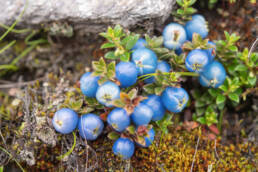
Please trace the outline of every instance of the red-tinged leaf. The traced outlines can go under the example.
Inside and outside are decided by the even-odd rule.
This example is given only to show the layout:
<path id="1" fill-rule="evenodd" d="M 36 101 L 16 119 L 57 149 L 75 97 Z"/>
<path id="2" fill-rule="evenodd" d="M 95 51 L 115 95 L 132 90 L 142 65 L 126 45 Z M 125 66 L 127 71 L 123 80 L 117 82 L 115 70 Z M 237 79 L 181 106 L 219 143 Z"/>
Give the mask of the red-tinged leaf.
<path id="1" fill-rule="evenodd" d="M 214 134 L 219 135 L 219 132 L 220 134 L 218 127 L 217 129 L 216 125 L 212 124 L 214 125 L 209 126 L 209 128 Z"/>
<path id="2" fill-rule="evenodd" d="M 126 111 L 128 115 L 131 115 L 133 113 L 135 106 L 134 106 L 130 104 L 126 105 L 124 108 Z"/>
<path id="3" fill-rule="evenodd" d="M 213 140 L 217 139 L 216 138 L 216 135 L 212 133 L 208 133 L 207 135 L 208 139 Z"/>
<path id="4" fill-rule="evenodd" d="M 187 131 L 190 131 L 198 127 L 200 125 L 198 123 L 194 121 L 189 121 L 191 122 L 186 121 L 186 123 L 185 121 L 183 125 L 184 127 Z"/>
<path id="5" fill-rule="evenodd" d="M 135 100 L 134 98 L 132 102 L 134 106 L 136 106 L 142 101 L 148 98 L 148 97 L 139 96 L 135 98 Z"/>
<path id="6" fill-rule="evenodd" d="M 122 93 L 121 91 L 120 96 L 121 101 L 125 103 L 125 104 L 129 104 L 131 101 L 129 96 L 127 96 L 129 95 L 123 92 Z"/>
<path id="7" fill-rule="evenodd" d="M 142 125 L 143 126 L 139 126 L 137 129 L 137 133 L 139 136 L 143 136 L 147 134 L 145 133 L 148 133 L 148 128 L 146 126 Z"/>
<path id="8" fill-rule="evenodd" d="M 103 121 L 107 121 L 107 119 L 108 113 L 106 112 L 101 114 L 100 113 L 100 117 Z"/>

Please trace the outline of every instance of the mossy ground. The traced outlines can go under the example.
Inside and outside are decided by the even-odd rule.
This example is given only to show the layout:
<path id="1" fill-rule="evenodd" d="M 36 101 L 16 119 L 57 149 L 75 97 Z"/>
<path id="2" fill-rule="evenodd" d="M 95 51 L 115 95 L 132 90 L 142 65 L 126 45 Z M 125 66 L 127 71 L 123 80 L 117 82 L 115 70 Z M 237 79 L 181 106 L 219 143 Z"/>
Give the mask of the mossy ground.
<path id="1" fill-rule="evenodd" d="M 83 97 L 78 88 L 78 79 L 92 59 L 103 56 L 104 52 L 98 48 L 102 41 L 97 37 L 77 34 L 72 38 L 61 38 L 52 36 L 49 45 L 41 45 L 37 47 L 17 64 L 20 68 L 15 71 L 7 72 L 1 80 L 1 85 L 9 86 L 0 91 L 0 121 L 1 133 L 0 146 L 6 149 L 12 157 L 0 150 L 0 166 L 4 164 L 6 172 L 10 170 L 12 166 L 16 166 L 15 171 L 19 170 L 12 160 L 17 159 L 25 170 L 30 171 L 78 171 L 86 168 L 97 171 L 165 171 L 190 171 L 192 166 L 192 171 L 257 171 L 258 163 L 257 131 L 257 116 L 250 106 L 257 106 L 257 95 L 252 95 L 248 97 L 246 102 L 224 115 L 223 131 L 221 137 L 217 137 L 216 141 L 208 139 L 206 133 L 199 127 L 189 131 L 178 127 L 184 125 L 177 120 L 185 118 L 184 114 L 177 115 L 168 133 L 161 138 L 162 133 L 158 133 L 153 145 L 149 148 L 136 148 L 135 156 L 129 161 L 124 161 L 112 154 L 112 147 L 113 141 L 107 140 L 107 131 L 96 141 L 88 143 L 90 147 L 86 150 L 86 144 L 79 136 L 77 132 L 75 149 L 70 155 L 61 161 L 56 158 L 66 152 L 73 146 L 73 137 L 71 133 L 65 137 L 54 132 L 50 120 L 54 112 L 63 105 L 70 105 L 81 110 L 80 115 L 85 111 L 85 101 L 81 103 Z M 213 11 L 203 11 L 211 26 L 210 39 L 220 39 L 224 30 L 237 31 L 241 37 L 239 48 L 251 45 L 257 33 L 257 23 L 253 17 L 255 7 L 240 3 L 227 11 L 227 6 L 219 14 Z M 19 40 L 10 53 L 5 62 L 21 53 L 25 47 L 24 40 Z M 27 85 L 26 81 L 34 80 L 32 86 L 25 89 Z M 26 83 L 21 87 L 16 82 L 22 79 Z M 31 153 L 33 157 L 25 156 Z M 88 149 L 88 159 L 86 153 Z"/>

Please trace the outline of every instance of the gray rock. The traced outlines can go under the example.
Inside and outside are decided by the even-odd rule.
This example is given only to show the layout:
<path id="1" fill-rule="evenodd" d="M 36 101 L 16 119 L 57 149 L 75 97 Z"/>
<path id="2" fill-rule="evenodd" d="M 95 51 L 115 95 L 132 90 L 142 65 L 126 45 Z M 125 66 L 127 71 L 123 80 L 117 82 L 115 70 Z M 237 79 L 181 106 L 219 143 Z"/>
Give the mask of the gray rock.
<path id="1" fill-rule="evenodd" d="M 120 24 L 124 27 L 128 28 L 137 24 L 143 24 L 144 21 L 150 21 L 154 24 L 161 24 L 170 14 L 174 5 L 176 0 L 28 0 L 28 5 L 22 18 L 17 25 L 23 27 L 29 28 L 34 27 L 42 27 L 42 24 L 49 24 L 55 22 L 66 22 L 74 26 L 75 29 L 85 29 L 90 32 L 98 32 L 103 30 L 107 25 L 116 24 Z M 1 13 L 0 18 L 0 23 L 11 25 L 19 15 L 25 6 L 26 0 L 0 0 L 0 9 Z"/>

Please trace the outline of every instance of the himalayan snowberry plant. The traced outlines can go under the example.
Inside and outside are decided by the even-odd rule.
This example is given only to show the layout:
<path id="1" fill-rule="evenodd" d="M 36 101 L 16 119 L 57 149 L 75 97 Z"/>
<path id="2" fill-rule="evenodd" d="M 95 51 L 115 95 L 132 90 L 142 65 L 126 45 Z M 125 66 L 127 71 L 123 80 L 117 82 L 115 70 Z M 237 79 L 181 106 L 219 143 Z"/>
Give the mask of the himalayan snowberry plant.
<path id="1" fill-rule="evenodd" d="M 110 131 L 107 136 L 114 141 L 112 151 L 123 159 L 130 159 L 133 155 L 136 146 L 147 147 L 151 145 L 157 132 L 168 133 L 167 126 L 171 124 L 171 118 L 173 114 L 179 114 L 191 106 L 195 106 L 192 119 L 207 127 L 215 124 L 220 130 L 224 113 L 228 106 L 236 106 L 255 87 L 256 79 L 257 54 L 248 52 L 247 48 L 240 53 L 235 44 L 239 38 L 236 34 L 225 33 L 225 40 L 211 40 L 207 39 L 209 31 L 207 22 L 201 14 L 192 14 L 197 11 L 190 6 L 196 1 L 192 0 L 188 1 L 178 0 L 177 2 L 180 7 L 174 15 L 174 21 L 164 27 L 161 37 L 142 36 L 124 30 L 118 25 L 113 28 L 109 27 L 106 32 L 99 34 L 107 40 L 100 48 L 109 50 L 101 60 L 92 62 L 92 71 L 82 75 L 80 79 L 80 88 L 85 97 L 85 106 L 90 106 L 88 113 L 78 115 L 73 109 L 65 108 L 58 110 L 53 117 L 53 125 L 57 132 L 68 134 L 78 129 L 81 137 L 87 140 L 95 140 L 106 130 Z"/>

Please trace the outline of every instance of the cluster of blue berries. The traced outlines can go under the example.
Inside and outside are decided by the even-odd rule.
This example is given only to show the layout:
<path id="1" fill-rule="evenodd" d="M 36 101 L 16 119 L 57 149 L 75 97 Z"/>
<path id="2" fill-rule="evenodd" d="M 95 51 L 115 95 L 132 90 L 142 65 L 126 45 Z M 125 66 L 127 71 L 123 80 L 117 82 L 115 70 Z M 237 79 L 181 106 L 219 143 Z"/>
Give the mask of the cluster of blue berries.
<path id="1" fill-rule="evenodd" d="M 107 81 L 99 86 L 99 76 L 93 76 L 91 72 L 84 73 L 80 79 L 80 87 L 83 94 L 87 97 L 96 98 L 99 103 L 107 107 L 112 109 L 107 116 L 107 122 L 116 132 L 123 133 L 132 123 L 136 129 L 142 126 L 146 126 L 152 121 L 162 120 L 166 110 L 175 113 L 181 112 L 185 107 L 189 99 L 189 96 L 185 89 L 178 87 L 168 87 L 162 92 L 161 96 L 155 95 L 148 95 L 146 99 L 136 104 L 130 115 L 126 109 L 114 107 L 113 102 L 120 98 L 120 93 L 121 89 L 130 87 L 135 85 L 138 77 L 147 74 L 156 73 L 158 70 L 162 72 L 171 72 L 171 66 L 165 61 L 159 61 L 155 52 L 150 49 L 146 48 L 147 43 L 142 37 L 136 43 L 132 49 L 131 62 L 119 62 L 115 68 L 115 73 L 117 82 Z M 71 133 L 76 128 L 78 128 L 80 136 L 88 140 L 95 140 L 102 132 L 104 127 L 104 123 L 98 115 L 90 113 L 78 117 L 77 113 L 70 109 L 64 108 L 55 113 L 52 121 L 55 129 L 59 132 L 65 134 Z M 204 50 L 200 49 L 196 49 L 189 52 L 185 61 L 186 68 L 192 72 L 196 72 L 200 74 L 199 78 L 201 85 L 215 88 L 222 84 L 225 78 L 226 73 L 222 65 L 218 62 L 213 60 L 215 48 L 213 49 Z M 163 32 L 164 47 L 174 50 L 180 53 L 182 45 L 188 40 L 192 40 L 193 33 L 199 33 L 204 39 L 208 33 L 205 19 L 200 15 L 194 15 L 191 21 L 187 22 L 185 27 L 176 23 L 172 23 L 166 26 Z M 155 132 L 152 127 L 144 136 L 145 145 L 129 138 L 121 137 L 116 140 L 113 146 L 113 152 L 124 159 L 128 159 L 133 155 L 135 148 L 135 143 L 142 147 L 149 147 L 154 140 Z M 143 80 L 147 84 L 155 82 L 155 78 L 153 77 Z M 208 43 L 214 45 L 211 41 Z"/>

